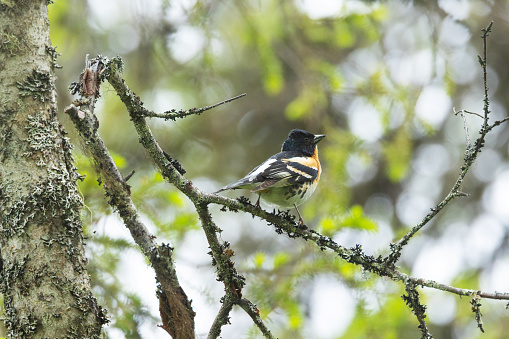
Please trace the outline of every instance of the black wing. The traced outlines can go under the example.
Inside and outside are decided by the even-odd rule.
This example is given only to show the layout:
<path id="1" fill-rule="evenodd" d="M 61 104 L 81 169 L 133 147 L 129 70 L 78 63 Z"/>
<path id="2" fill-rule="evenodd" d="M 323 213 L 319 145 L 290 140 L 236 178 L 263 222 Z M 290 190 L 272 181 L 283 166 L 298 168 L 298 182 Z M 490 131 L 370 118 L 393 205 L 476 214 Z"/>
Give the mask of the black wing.
<path id="1" fill-rule="evenodd" d="M 300 152 L 282 152 L 273 156 L 254 169 L 243 178 L 222 188 L 216 193 L 224 190 L 242 188 L 249 189 L 254 192 L 263 190 L 272 187 L 282 187 L 292 185 L 299 182 L 312 181 L 316 179 L 319 173 L 319 164 L 314 158 L 305 156 Z"/>

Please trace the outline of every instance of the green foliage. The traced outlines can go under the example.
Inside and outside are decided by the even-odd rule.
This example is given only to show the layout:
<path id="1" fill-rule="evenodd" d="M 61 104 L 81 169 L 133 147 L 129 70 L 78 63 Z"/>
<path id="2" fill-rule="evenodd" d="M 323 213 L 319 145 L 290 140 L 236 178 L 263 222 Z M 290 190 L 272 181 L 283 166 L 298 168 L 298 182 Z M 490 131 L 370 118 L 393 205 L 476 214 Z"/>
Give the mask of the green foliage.
<path id="1" fill-rule="evenodd" d="M 359 205 L 353 205 L 351 209 L 342 215 L 335 218 L 326 217 L 321 219 L 318 225 L 317 231 L 324 235 L 329 236 L 334 236 L 337 232 L 346 227 L 349 228 L 354 228 L 373 232 L 377 230 L 377 226 L 376 222 L 371 219 L 364 214 L 363 207 Z"/>
<path id="2" fill-rule="evenodd" d="M 262 266 L 266 260 L 266 254 L 262 252 L 258 252 L 253 255 L 253 259 L 254 267 L 257 269 L 261 268 Z"/>
<path id="3" fill-rule="evenodd" d="M 346 164 L 351 154 L 361 150 L 361 145 L 357 138 L 347 131 L 339 129 L 332 130 L 326 129 L 327 138 L 321 142 L 319 149 L 321 162 L 323 165 L 323 174 L 317 191 L 304 206 L 303 211 L 306 220 L 311 216 L 318 216 L 322 215 L 331 218 L 335 218 L 343 214 L 346 210 L 350 202 L 350 189 L 346 183 L 348 176 L 346 169 Z"/>
<path id="4" fill-rule="evenodd" d="M 392 296 L 385 300 L 382 300 L 380 309 L 373 311 L 367 310 L 360 306 L 357 309 L 356 315 L 348 330 L 340 338 L 378 339 L 381 338 L 387 339 L 410 338 L 419 338 L 419 331 L 414 323 L 413 315 L 409 312 L 407 307 L 401 299 L 397 296 Z"/>
<path id="5" fill-rule="evenodd" d="M 340 92 L 344 88 L 345 84 L 345 80 L 342 75 L 339 69 L 332 64 L 323 60 L 312 59 L 308 61 L 309 65 L 306 66 L 312 70 L 325 79 L 323 83 L 327 86 L 324 86 L 326 89 L 332 92 Z"/>
<path id="6" fill-rule="evenodd" d="M 387 178 L 394 182 L 399 182 L 407 176 L 409 170 L 412 153 L 412 143 L 405 129 L 401 127 L 396 133 L 393 139 L 385 143 L 383 147 L 384 156 L 387 164 L 386 169 Z"/>
<path id="7" fill-rule="evenodd" d="M 263 86 L 267 94 L 273 96 L 279 94 L 284 86 L 284 80 L 282 64 L 277 55 L 274 46 L 281 37 L 282 29 L 282 25 L 281 18 L 275 4 L 270 4 L 265 10 L 260 12 L 256 11 L 249 12 L 245 17 L 247 25 L 243 27 L 245 30 L 243 36 L 245 44 L 253 48 L 259 59 L 259 63 L 261 70 L 261 78 Z"/>
<path id="8" fill-rule="evenodd" d="M 357 228 L 370 231 L 376 231 L 377 229 L 376 223 L 372 220 L 364 215 L 363 207 L 359 205 L 354 205 L 351 209 L 349 214 L 343 219 L 344 226 Z"/>
<path id="9" fill-rule="evenodd" d="M 269 42 L 261 37 L 258 37 L 256 41 L 257 50 L 259 51 L 260 55 L 260 60 L 262 64 L 263 78 L 263 85 L 266 92 L 270 95 L 275 95 L 279 94 L 282 89 L 284 85 L 284 79 L 282 75 L 282 69 L 281 65 L 274 52 Z"/>
<path id="10" fill-rule="evenodd" d="M 98 295 L 99 303 L 105 307 L 109 312 L 112 319 L 111 325 L 121 330 L 127 338 L 141 338 L 139 331 L 139 326 L 144 322 L 152 322 L 154 327 L 157 320 L 149 313 L 139 296 L 128 291 L 124 287 L 124 282 L 119 280 L 117 276 L 118 266 L 120 262 L 121 255 L 129 250 L 135 250 L 134 245 L 130 242 L 124 240 L 111 238 L 107 236 L 99 236 L 95 235 L 92 240 L 93 246 L 89 247 L 94 259 L 88 266 L 88 271 L 91 276 L 94 290 Z"/>
<path id="11" fill-rule="evenodd" d="M 272 316 L 284 315 L 286 320 L 283 326 L 277 329 L 277 336 L 282 337 L 299 337 L 306 320 L 305 312 L 302 306 L 302 299 L 306 297 L 301 294 L 303 288 L 313 282 L 314 278 L 320 275 L 331 275 L 349 284 L 355 284 L 359 271 L 355 265 L 347 264 L 336 256 L 329 253 L 317 252 L 314 246 L 304 245 L 290 251 L 279 251 L 271 255 L 260 252 L 254 254 L 251 261 L 254 265 L 253 269 L 249 270 L 247 291 L 245 295 L 258 305 L 262 317 L 271 323 Z M 273 265 L 267 264 L 271 261 Z"/>
<path id="12" fill-rule="evenodd" d="M 0 0 L 0 5 L 5 6 L 11 8 L 13 8 L 15 6 L 15 2 L 12 0 Z"/>
<path id="13" fill-rule="evenodd" d="M 305 86 L 299 96 L 287 105 L 285 112 L 286 117 L 291 121 L 303 119 L 304 117 L 308 117 L 313 114 L 316 110 L 320 110 L 326 107 L 327 103 L 327 99 L 321 87 L 319 86 L 313 87 Z"/>
<path id="14" fill-rule="evenodd" d="M 283 252 L 279 252 L 274 255 L 273 264 L 273 268 L 276 269 L 286 264 L 290 261 L 291 257 L 289 253 Z"/>

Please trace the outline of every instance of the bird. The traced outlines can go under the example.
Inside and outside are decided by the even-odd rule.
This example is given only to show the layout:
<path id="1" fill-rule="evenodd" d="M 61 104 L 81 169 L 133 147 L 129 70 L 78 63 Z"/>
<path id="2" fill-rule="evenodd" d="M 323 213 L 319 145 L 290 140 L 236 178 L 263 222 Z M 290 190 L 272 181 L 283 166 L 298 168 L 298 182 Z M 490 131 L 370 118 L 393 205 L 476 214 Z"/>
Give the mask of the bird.
<path id="1" fill-rule="evenodd" d="M 255 206 L 260 208 L 260 198 L 270 205 L 275 205 L 285 208 L 295 208 L 299 217 L 299 224 L 305 225 L 297 206 L 306 201 L 316 189 L 322 171 L 318 156 L 317 143 L 327 135 L 321 134 L 316 135 L 301 129 L 294 129 L 289 132 L 288 138 L 284 141 L 280 152 L 272 156 L 255 168 L 244 177 L 219 189 L 215 194 L 228 190 L 247 189 L 259 195 Z"/>

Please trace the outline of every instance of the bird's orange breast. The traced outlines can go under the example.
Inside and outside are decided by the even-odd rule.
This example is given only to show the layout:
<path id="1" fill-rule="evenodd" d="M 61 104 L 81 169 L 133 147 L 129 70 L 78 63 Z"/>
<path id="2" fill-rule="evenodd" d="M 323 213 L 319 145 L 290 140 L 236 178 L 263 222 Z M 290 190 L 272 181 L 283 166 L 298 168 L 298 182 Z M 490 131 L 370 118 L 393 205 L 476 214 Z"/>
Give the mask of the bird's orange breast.
<path id="1" fill-rule="evenodd" d="M 321 171 L 321 167 L 318 155 L 318 147 L 315 145 L 314 153 L 313 153 L 312 157 L 309 158 L 309 162 L 312 162 L 313 164 L 308 166 L 317 168 L 318 172 L 316 180 L 318 181 L 320 178 Z"/>

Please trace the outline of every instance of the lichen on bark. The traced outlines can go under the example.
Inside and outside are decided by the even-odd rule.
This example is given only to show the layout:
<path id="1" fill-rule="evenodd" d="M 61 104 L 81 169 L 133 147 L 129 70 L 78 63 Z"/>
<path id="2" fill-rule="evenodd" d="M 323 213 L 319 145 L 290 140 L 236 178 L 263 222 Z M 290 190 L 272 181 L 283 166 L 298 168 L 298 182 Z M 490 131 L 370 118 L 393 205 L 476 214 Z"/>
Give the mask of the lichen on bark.
<path id="1" fill-rule="evenodd" d="M 103 324 L 107 322 L 106 313 L 97 303 L 92 291 L 86 268 L 80 212 L 83 204 L 75 183 L 80 177 L 72 163 L 71 144 L 58 120 L 54 84 L 57 53 L 52 46 L 49 37 L 46 1 L 0 2 L 0 52 L 0 82 L 0 179 L 0 292 L 3 296 L 6 322 L 9 338 L 99 338 Z"/>

